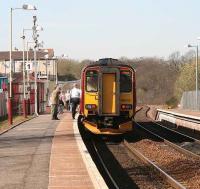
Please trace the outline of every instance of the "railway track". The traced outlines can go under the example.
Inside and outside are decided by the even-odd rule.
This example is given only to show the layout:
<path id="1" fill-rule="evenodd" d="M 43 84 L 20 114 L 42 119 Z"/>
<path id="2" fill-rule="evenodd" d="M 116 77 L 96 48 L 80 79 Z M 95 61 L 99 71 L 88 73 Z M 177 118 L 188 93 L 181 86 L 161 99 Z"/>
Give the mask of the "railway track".
<path id="1" fill-rule="evenodd" d="M 200 155 L 200 140 L 197 139 L 193 137 L 186 134 L 187 133 L 182 133 L 178 131 L 171 129 L 160 123 L 156 122 L 152 120 L 152 121 L 156 126 L 157 128 L 161 128 L 170 134 L 170 133 L 174 133 L 175 135 L 180 136 L 180 139 L 184 140 L 185 138 L 185 141 L 181 142 L 182 141 L 176 143 L 178 144 L 178 145 L 185 149 L 190 151 L 195 154 Z"/>
<path id="2" fill-rule="evenodd" d="M 161 169 L 160 173 L 173 187 L 178 188 L 200 188 L 200 160 L 196 158 L 191 158 L 191 156 L 185 155 L 182 153 L 176 150 L 169 145 L 166 144 L 162 141 L 157 140 L 156 138 L 154 139 L 150 137 L 145 137 L 145 133 L 142 134 L 140 130 L 140 135 L 141 139 L 137 139 L 137 141 L 127 140 L 130 142 L 125 142 L 129 149 L 131 149 L 134 154 L 143 159 L 146 163 L 151 164 L 149 161 L 156 165 L 155 169 Z"/>
<path id="3" fill-rule="evenodd" d="M 128 176 L 134 181 L 137 186 L 137 188 L 146 189 L 146 188 L 153 189 L 161 188 L 164 189 L 169 189 L 174 188 L 162 177 L 160 175 L 157 170 L 153 169 L 152 166 L 147 165 L 146 163 L 142 161 L 139 157 L 132 153 L 126 146 L 124 142 L 119 143 L 121 144 L 115 145 L 108 143 L 106 143 L 107 146 L 121 166 L 127 173 Z M 122 184 L 120 188 L 124 188 Z M 126 187 L 129 188 L 131 187 Z"/>
<path id="4" fill-rule="evenodd" d="M 92 135 L 88 136 L 87 137 L 88 133 L 83 133 L 83 129 L 81 129 L 82 136 L 87 148 L 99 170 L 106 182 L 109 188 L 120 188 L 127 189 L 131 188 L 136 189 L 140 188 L 143 189 L 149 188 L 156 189 L 156 188 L 171 189 L 172 187 L 154 170 L 149 166 L 148 166 L 143 162 L 136 157 L 138 156 L 133 156 L 130 152 L 124 145 L 123 140 L 119 140 L 118 138 L 110 138 L 110 137 L 102 139 L 101 137 Z"/>
<path id="5" fill-rule="evenodd" d="M 153 122 L 149 123 L 141 123 L 143 124 L 136 122 L 134 123 L 137 125 L 138 129 L 141 129 L 146 132 L 163 141 L 167 144 L 171 146 L 180 152 L 186 155 L 189 155 L 190 157 L 200 159 L 200 144 L 195 140 L 191 138 L 186 136 L 187 135 L 182 135 L 176 132 L 171 131 L 163 127 L 161 127 L 154 123 Z"/>
<path id="6" fill-rule="evenodd" d="M 79 122 L 79 130 L 83 140 L 90 154 L 98 169 L 105 181 L 108 187 L 109 188 L 114 189 L 118 189 L 120 188 L 115 178 L 114 178 L 112 173 L 102 157 L 102 155 L 99 149 L 98 145 L 100 138 L 99 138 L 85 130 L 83 126 Z M 107 154 L 107 152 L 104 153 Z"/>
<path id="7" fill-rule="evenodd" d="M 143 121 L 135 121 L 135 123 L 139 128 L 144 130 L 147 132 L 148 132 L 162 140 L 166 142 L 167 144 L 172 146 L 181 152 L 191 156 L 192 157 L 196 158 L 200 158 L 200 141 L 192 137 L 169 128 L 147 117 L 146 113 L 147 109 L 143 109 L 145 110 L 141 111 L 144 115 Z"/>
<path id="8" fill-rule="evenodd" d="M 148 119 L 143 117 L 140 115 L 137 123 L 136 121 L 137 126 L 137 130 L 139 130 L 141 138 L 138 142 L 132 144 L 132 146 L 138 150 L 147 157 L 153 161 L 157 165 L 168 173 L 174 178 L 179 181 L 182 185 L 188 188 L 200 188 L 200 184 L 199 182 L 200 178 L 196 175 L 200 174 L 199 141 L 191 137 L 184 135 L 180 133 L 164 127 L 163 125 L 157 125 L 154 121 L 154 123 Z M 145 149 L 149 149 L 146 152 Z M 144 115 L 145 110 L 143 110 Z"/>
<path id="9" fill-rule="evenodd" d="M 157 165 L 155 162 L 146 157 L 128 142 L 125 139 L 124 144 L 132 154 L 136 156 L 142 161 L 150 167 L 156 171 L 157 171 L 160 176 L 174 188 L 181 189 L 185 189 L 185 186 L 184 186 L 179 182 L 172 177 L 158 166 Z"/>
<path id="10" fill-rule="evenodd" d="M 176 126 L 176 125 L 170 122 L 164 120 L 160 122 L 160 124 L 168 128 L 176 131 L 180 133 L 184 134 L 197 140 L 200 140 L 200 131 L 184 127 L 180 126 Z"/>
<path id="11" fill-rule="evenodd" d="M 109 169 L 103 159 L 101 153 L 98 149 L 97 145 L 96 145 L 95 141 L 92 141 L 92 145 L 96 154 L 96 156 L 101 164 L 102 168 L 103 168 L 104 172 L 107 176 L 109 179 L 112 186 L 112 188 L 119 189 L 120 189 L 120 187 L 117 183 L 113 177 L 111 171 L 110 173 Z"/>
<path id="12" fill-rule="evenodd" d="M 88 142 L 87 147 L 92 157 L 109 188 L 151 188 L 153 189 L 158 188 L 166 189 L 177 188 L 181 189 L 186 188 L 193 189 L 200 188 L 200 159 L 199 153 L 195 153 L 193 146 L 200 145 L 196 139 L 183 135 L 177 132 L 173 135 L 169 129 L 162 131 L 164 130 L 158 128 L 148 119 L 141 116 L 133 133 L 130 134 L 126 137 L 125 142 L 121 141 L 114 141 L 106 139 L 92 135 L 82 140 Z M 191 144 L 191 152 L 186 148 L 182 148 L 183 144 Z M 163 137 L 159 136 L 158 130 L 160 133 L 164 132 Z M 153 129 L 147 132 L 147 128 L 152 128 Z M 151 123 L 152 127 L 148 124 Z M 142 124 L 142 127 L 138 126 Z M 160 127 L 164 129 L 164 126 Z M 157 133 L 155 134 L 155 129 Z"/>
<path id="13" fill-rule="evenodd" d="M 147 112 L 151 109 L 149 108 L 147 108 L 146 113 L 146 119 L 147 119 L 162 127 L 165 127 L 166 129 L 173 130 L 175 132 L 177 132 L 183 135 L 187 135 L 186 136 L 191 138 L 191 139 L 196 141 L 194 142 L 200 143 L 200 131 L 184 127 L 180 126 L 176 126 L 176 124 L 174 124 L 165 120 L 164 120 L 160 122 L 159 123 L 152 119 L 147 116 Z"/>

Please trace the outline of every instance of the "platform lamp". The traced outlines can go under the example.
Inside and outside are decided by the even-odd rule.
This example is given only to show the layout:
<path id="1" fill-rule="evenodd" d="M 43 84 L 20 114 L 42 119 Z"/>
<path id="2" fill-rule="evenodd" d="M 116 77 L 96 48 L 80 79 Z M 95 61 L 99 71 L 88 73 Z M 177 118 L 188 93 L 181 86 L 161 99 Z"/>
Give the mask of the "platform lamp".
<path id="1" fill-rule="evenodd" d="M 11 8 L 10 11 L 10 74 L 9 79 L 10 81 L 9 96 L 7 103 L 8 113 L 8 118 L 9 124 L 12 124 L 13 123 L 12 116 L 12 15 L 14 10 L 20 10 L 18 9 L 27 10 L 37 10 L 35 6 L 31 5 L 24 4 L 21 8 Z"/>
<path id="2" fill-rule="evenodd" d="M 47 86 L 46 96 L 47 100 L 47 105 L 49 105 L 49 80 L 48 67 L 48 63 L 49 57 L 48 50 L 46 49 L 43 51 L 48 54 L 43 55 L 45 56 L 44 57 L 46 61 L 45 63 L 46 71 Z"/>
<path id="3" fill-rule="evenodd" d="M 35 70 L 34 79 L 34 90 L 35 96 L 34 94 L 35 104 L 35 116 L 36 116 L 40 115 L 38 113 L 38 101 L 37 96 L 38 98 L 37 91 L 37 80 L 38 68 L 38 64 L 36 55 L 36 51 L 39 47 L 43 47 L 44 42 L 39 42 L 38 39 L 39 36 L 37 32 L 39 31 L 43 31 L 43 28 L 42 27 L 37 25 L 36 23 L 37 21 L 37 17 L 35 16 L 33 16 L 33 24 L 34 24 L 32 28 L 33 30 L 33 39 L 35 44 L 34 47 L 34 60 L 35 68 L 34 72 Z"/>
<path id="4" fill-rule="evenodd" d="M 58 84 L 58 67 L 57 63 L 58 65 L 57 59 L 58 61 L 58 57 L 57 56 L 53 56 L 52 58 L 54 61 L 54 65 L 53 65 L 55 73 L 55 80 L 57 86 Z M 54 73 L 53 72 L 53 74 L 54 74 Z"/>
<path id="5" fill-rule="evenodd" d="M 26 85 L 25 80 L 26 82 L 25 71 L 25 40 L 26 36 L 25 35 L 25 31 L 33 31 L 33 29 L 23 29 L 23 37 L 22 35 L 23 43 L 23 98 L 24 96 L 23 103 L 23 109 L 24 117 L 27 117 L 26 103 L 27 99 L 26 95 L 26 91 L 25 88 L 26 90 Z M 38 25 L 36 28 L 37 31 L 40 31 L 41 29 Z M 27 48 L 27 64 L 28 62 L 28 47 Z M 34 43 L 32 42 L 27 42 L 27 47 L 28 45 L 28 43 Z"/>
<path id="6" fill-rule="evenodd" d="M 26 102 L 27 101 L 26 94 L 26 83 L 25 79 L 26 81 L 25 70 L 25 40 L 26 36 L 25 35 L 25 31 L 32 31 L 32 29 L 23 29 L 23 34 L 21 38 L 23 39 L 23 114 L 25 118 L 27 117 Z"/>
<path id="7" fill-rule="evenodd" d="M 194 45 L 188 44 L 188 46 L 186 47 L 191 48 L 195 48 L 196 50 L 196 96 L 195 94 L 196 98 L 196 110 L 200 109 L 198 107 L 198 45 Z"/>
<path id="8" fill-rule="evenodd" d="M 27 92 L 28 90 L 27 101 L 28 107 L 27 114 L 30 115 L 30 89 L 31 91 L 30 82 L 30 78 L 29 71 L 30 67 L 28 70 L 29 58 L 29 44 L 33 44 L 35 42 L 33 41 L 27 41 L 26 47 L 27 55 L 26 54 L 27 61 L 26 59 L 27 65 Z"/>

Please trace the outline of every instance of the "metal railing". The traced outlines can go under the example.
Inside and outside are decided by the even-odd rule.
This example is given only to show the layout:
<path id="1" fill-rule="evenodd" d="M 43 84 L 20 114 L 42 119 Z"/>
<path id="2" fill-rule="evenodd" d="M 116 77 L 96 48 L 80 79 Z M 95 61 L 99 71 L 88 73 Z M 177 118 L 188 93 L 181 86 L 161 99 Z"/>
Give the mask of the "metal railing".
<path id="1" fill-rule="evenodd" d="M 188 91 L 184 92 L 182 96 L 180 106 L 181 104 L 181 108 L 185 109 L 196 110 L 200 110 L 200 91 L 198 91 L 198 101 L 197 99 L 198 104 L 196 104 L 196 91 Z"/>

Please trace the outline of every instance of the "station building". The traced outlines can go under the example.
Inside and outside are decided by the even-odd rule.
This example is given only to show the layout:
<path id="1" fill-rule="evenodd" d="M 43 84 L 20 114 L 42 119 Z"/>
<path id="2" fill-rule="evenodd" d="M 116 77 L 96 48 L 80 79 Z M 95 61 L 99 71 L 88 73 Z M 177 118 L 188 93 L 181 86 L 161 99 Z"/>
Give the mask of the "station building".
<path id="1" fill-rule="evenodd" d="M 38 65 L 38 78 L 42 78 L 45 79 L 48 77 L 49 80 L 54 80 L 56 76 L 56 65 L 54 57 L 54 50 L 52 49 L 45 49 L 36 52 L 36 58 Z M 8 51 L 0 51 L 0 75 L 3 76 L 7 76 L 9 75 L 10 65 L 10 52 Z M 23 51 L 12 51 L 12 67 L 13 73 L 18 73 L 22 72 L 23 68 Z M 33 73 L 35 69 L 34 56 L 34 51 L 32 50 L 27 51 L 29 52 L 25 51 L 25 68 L 27 72 L 32 73 Z M 28 60 L 27 62 L 27 58 L 28 56 Z"/>
<path id="2" fill-rule="evenodd" d="M 55 81 L 56 79 L 57 68 L 56 64 L 56 60 L 54 57 L 54 49 L 44 49 L 36 52 L 37 69 L 38 73 L 37 77 L 38 97 L 38 108 L 39 106 L 38 112 L 42 112 L 45 111 L 45 106 L 48 105 L 50 93 L 49 95 L 49 81 Z M 22 114 L 23 112 L 22 108 L 23 94 L 23 51 L 12 51 L 12 69 L 13 73 L 12 74 L 13 82 L 12 86 L 13 100 L 13 109 L 16 114 Z M 26 86 L 25 91 L 26 97 L 29 101 L 29 114 L 34 113 L 34 82 L 35 72 L 34 51 L 30 50 L 24 52 L 25 66 L 26 75 L 25 80 Z M 1 77 L 0 84 L 1 84 L 0 89 L 0 102 L 3 107 L 0 108 L 6 110 L 6 101 L 9 94 L 9 85 L 10 61 L 10 51 L 0 51 L 0 79 Z M 8 113 L 4 111 L 0 113 L 0 118 Z M 1 102 L 5 102 L 4 104 Z M 27 59 L 28 56 L 28 61 Z"/>

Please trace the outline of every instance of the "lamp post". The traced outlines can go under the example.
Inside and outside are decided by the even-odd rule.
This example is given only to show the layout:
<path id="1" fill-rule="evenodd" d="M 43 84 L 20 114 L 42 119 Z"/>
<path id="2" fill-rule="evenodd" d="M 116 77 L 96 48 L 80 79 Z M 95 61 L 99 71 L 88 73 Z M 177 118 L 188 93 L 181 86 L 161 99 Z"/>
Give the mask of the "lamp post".
<path id="1" fill-rule="evenodd" d="M 55 67 L 56 77 L 56 85 L 58 85 L 58 63 L 59 62 L 55 63 Z"/>
<path id="2" fill-rule="evenodd" d="M 25 79 L 26 81 L 25 70 L 25 31 L 32 31 L 32 29 L 23 29 L 23 37 L 22 35 L 23 43 L 23 114 L 25 118 L 27 117 L 26 102 L 27 101 L 26 94 L 26 86 Z M 28 53 L 27 54 L 28 56 Z"/>
<path id="3" fill-rule="evenodd" d="M 57 65 L 56 60 L 58 60 L 58 57 L 57 56 L 53 56 L 52 58 L 53 60 L 53 81 L 55 78 L 56 85 L 58 84 L 58 77 L 57 74 L 58 76 L 57 71 Z M 55 77 L 54 76 L 55 73 Z"/>
<path id="4" fill-rule="evenodd" d="M 37 48 L 43 45 L 43 42 L 39 43 L 38 42 L 38 38 L 39 34 L 38 36 L 37 31 L 40 31 L 38 30 L 42 31 L 44 29 L 41 27 L 36 25 L 37 19 L 37 17 L 35 16 L 33 16 L 33 28 L 32 26 L 33 32 L 33 39 L 35 44 L 34 49 L 34 62 L 35 68 L 34 72 L 35 70 L 34 79 L 34 86 L 35 90 L 34 94 L 35 93 L 34 97 L 35 101 L 35 116 L 38 116 L 38 106 L 37 91 L 37 82 L 38 64 L 36 58 L 37 60 L 36 53 Z"/>
<path id="5" fill-rule="evenodd" d="M 5 60 L 4 61 L 3 65 L 4 63 L 4 74 L 6 77 L 7 73 L 7 67 L 8 67 Z"/>
<path id="6" fill-rule="evenodd" d="M 44 57 L 46 61 L 45 65 L 46 67 L 46 72 L 47 84 L 47 88 L 46 95 L 47 105 L 49 105 L 49 79 L 48 68 L 48 64 L 49 54 L 46 54 Z M 48 50 L 43 51 L 46 52 L 48 53 Z"/>
<path id="7" fill-rule="evenodd" d="M 47 54 L 45 56 L 44 54 L 45 61 L 46 59 L 45 65 L 45 67 L 46 71 L 45 69 L 46 73 L 47 80 L 48 82 L 48 63 L 49 55 Z M 48 50 L 46 51 L 47 50 L 43 51 L 48 53 Z"/>
<path id="8" fill-rule="evenodd" d="M 30 115 L 30 89 L 31 91 L 30 82 L 30 77 L 29 72 L 30 66 L 28 70 L 27 68 L 27 89 L 28 93 L 27 98 L 28 109 L 27 110 L 27 114 Z M 29 62 L 29 44 L 34 43 L 33 41 L 27 41 L 27 45 L 26 48 L 27 52 L 27 56 L 25 57 L 27 57 L 27 61 L 26 61 L 28 66 Z"/>
<path id="9" fill-rule="evenodd" d="M 10 74 L 9 79 L 10 81 L 9 96 L 7 104 L 8 108 L 8 119 L 10 124 L 12 124 L 12 15 L 14 10 L 22 9 L 23 10 L 37 10 L 35 6 L 31 5 L 24 4 L 21 8 L 11 8 L 10 11 Z"/>
<path id="10" fill-rule="evenodd" d="M 198 45 L 194 45 L 188 44 L 188 48 L 191 48 L 192 47 L 196 49 L 196 96 L 195 94 L 196 98 L 196 109 L 197 111 L 199 107 L 198 106 Z"/>

